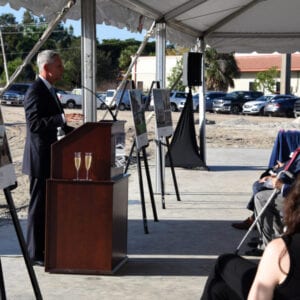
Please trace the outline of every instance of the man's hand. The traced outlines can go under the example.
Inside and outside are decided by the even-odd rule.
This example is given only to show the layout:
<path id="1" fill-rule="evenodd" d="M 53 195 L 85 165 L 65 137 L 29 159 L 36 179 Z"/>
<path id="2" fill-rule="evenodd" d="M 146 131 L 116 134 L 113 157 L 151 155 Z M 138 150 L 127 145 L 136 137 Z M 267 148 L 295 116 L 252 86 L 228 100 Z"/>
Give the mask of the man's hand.
<path id="1" fill-rule="evenodd" d="M 277 163 L 274 167 L 274 169 L 276 169 L 280 168 L 284 166 L 284 163 L 277 160 Z"/>
<path id="2" fill-rule="evenodd" d="M 279 190 L 281 190 L 283 184 L 282 180 L 276 177 L 272 177 L 272 179 L 273 187 Z"/>
<path id="3" fill-rule="evenodd" d="M 259 180 L 260 183 L 263 183 L 267 181 L 271 178 L 273 177 L 271 176 L 265 176 L 260 179 Z"/>
<path id="4" fill-rule="evenodd" d="M 69 122 L 74 122 L 83 120 L 84 116 L 83 114 L 76 113 L 72 113 L 70 114 L 65 114 L 66 121 Z"/>

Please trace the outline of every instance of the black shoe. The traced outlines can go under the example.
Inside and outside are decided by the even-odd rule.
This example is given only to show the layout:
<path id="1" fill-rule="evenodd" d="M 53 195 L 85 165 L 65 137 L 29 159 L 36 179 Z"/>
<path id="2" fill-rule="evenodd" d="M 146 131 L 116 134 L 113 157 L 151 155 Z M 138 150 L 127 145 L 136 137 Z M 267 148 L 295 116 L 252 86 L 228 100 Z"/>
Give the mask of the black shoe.
<path id="1" fill-rule="evenodd" d="M 252 237 L 251 240 L 253 242 L 261 243 L 261 239 L 258 237 Z"/>
<path id="2" fill-rule="evenodd" d="M 249 229 L 252 224 L 254 220 L 255 219 L 251 216 L 249 217 L 243 221 L 242 222 L 234 223 L 230 224 L 236 229 L 243 230 L 245 230 Z"/>
<path id="3" fill-rule="evenodd" d="M 262 255 L 264 251 L 262 249 L 254 248 L 245 252 L 245 255 L 250 256 L 254 256 L 258 257 L 262 256 Z"/>
<path id="4" fill-rule="evenodd" d="M 33 260 L 35 261 L 32 261 L 32 265 L 35 266 L 44 266 L 44 261 L 37 260 Z"/>
<path id="5" fill-rule="evenodd" d="M 254 241 L 252 242 L 253 241 L 247 243 L 247 245 L 251 248 L 257 248 L 259 244 L 259 242 Z"/>

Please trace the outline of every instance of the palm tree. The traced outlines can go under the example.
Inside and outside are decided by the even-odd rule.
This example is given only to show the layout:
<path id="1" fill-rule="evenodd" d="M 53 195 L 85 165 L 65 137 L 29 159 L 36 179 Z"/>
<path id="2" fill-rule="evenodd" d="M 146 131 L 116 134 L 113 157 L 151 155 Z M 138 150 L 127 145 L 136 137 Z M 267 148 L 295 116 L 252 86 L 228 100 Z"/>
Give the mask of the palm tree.
<path id="1" fill-rule="evenodd" d="M 214 90 L 227 91 L 228 87 L 234 88 L 234 78 L 238 78 L 240 75 L 240 71 L 237 65 L 233 54 L 222 53 L 218 53 L 215 49 L 208 47 L 205 51 L 205 67 L 206 89 L 209 90 Z"/>

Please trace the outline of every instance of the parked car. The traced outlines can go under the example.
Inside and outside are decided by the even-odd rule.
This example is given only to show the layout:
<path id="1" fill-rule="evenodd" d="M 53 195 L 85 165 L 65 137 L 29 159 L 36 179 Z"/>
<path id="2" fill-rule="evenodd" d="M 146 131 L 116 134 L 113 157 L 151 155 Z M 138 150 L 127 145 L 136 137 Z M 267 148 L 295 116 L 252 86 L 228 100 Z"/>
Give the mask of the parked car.
<path id="1" fill-rule="evenodd" d="M 205 101 L 206 105 L 205 106 L 205 110 L 208 112 L 213 112 L 213 100 L 217 98 L 222 97 L 226 95 L 226 92 L 218 91 L 207 91 L 205 95 Z M 193 109 L 194 111 L 198 111 L 199 109 L 199 95 L 198 93 L 193 95 Z M 186 101 L 181 101 L 180 105 L 178 106 L 179 110 L 182 110 L 184 106 L 185 102 Z"/>
<path id="2" fill-rule="evenodd" d="M 82 106 L 82 96 L 79 94 L 77 94 L 69 93 L 63 90 L 60 90 L 56 89 L 56 93 L 58 98 L 63 106 L 67 108 L 74 108 Z"/>
<path id="3" fill-rule="evenodd" d="M 116 92 L 116 90 L 114 89 L 109 89 L 111 90 L 107 90 L 106 93 L 105 101 L 106 105 L 112 107 L 110 108 L 114 108 L 115 106 L 115 100 L 113 103 L 112 100 Z"/>
<path id="4" fill-rule="evenodd" d="M 180 102 L 184 100 L 185 101 L 187 97 L 187 93 L 185 92 L 179 91 L 175 91 L 175 90 L 170 92 L 170 103 L 171 111 L 173 111 L 174 112 L 179 110 L 178 105 L 179 107 Z"/>
<path id="5" fill-rule="evenodd" d="M 251 100 L 255 100 L 259 97 L 263 95 L 263 93 L 262 92 L 254 91 L 236 91 L 229 93 L 222 97 L 214 99 L 213 102 L 213 111 L 216 112 L 225 112 L 230 113 L 237 114 L 242 112 L 242 107 L 244 103 Z"/>
<path id="6" fill-rule="evenodd" d="M 273 116 L 293 117 L 294 115 L 294 106 L 295 102 L 300 98 L 294 97 L 290 98 L 279 98 L 268 101 L 264 108 L 264 115 Z"/>
<path id="7" fill-rule="evenodd" d="M 180 108 L 183 102 L 183 107 L 186 100 L 187 96 L 188 93 L 185 92 L 172 90 L 170 93 L 170 103 L 171 111 L 175 112 L 176 111 L 180 110 Z M 154 108 L 154 102 L 152 96 L 151 99 L 148 109 L 151 110 L 155 109 Z"/>
<path id="8" fill-rule="evenodd" d="M 296 100 L 294 104 L 294 117 L 297 118 L 300 116 L 300 100 Z"/>
<path id="9" fill-rule="evenodd" d="M 196 111 L 199 104 L 199 94 L 195 94 L 192 96 L 193 102 L 193 110 Z M 182 111 L 183 107 L 184 108 L 186 101 L 186 99 L 183 100 L 182 99 L 178 106 L 178 110 L 181 111 Z"/>
<path id="10" fill-rule="evenodd" d="M 97 106 L 98 109 L 98 105 L 100 109 L 105 109 L 106 107 L 105 98 L 106 100 L 106 93 L 102 92 L 96 92 Z"/>
<path id="11" fill-rule="evenodd" d="M 128 109 L 129 110 L 131 109 L 131 105 L 130 101 L 129 90 L 125 90 L 123 94 L 123 96 L 121 100 L 122 92 L 123 91 L 119 91 L 116 96 L 115 98 L 116 100 L 116 108 L 117 106 L 118 110 L 123 111 Z"/>
<path id="12" fill-rule="evenodd" d="M 260 97 L 253 101 L 249 101 L 244 104 L 243 107 L 243 114 L 260 115 L 264 115 L 264 108 L 267 102 L 273 99 L 286 98 L 286 99 L 290 98 L 294 98 L 293 97 L 292 95 L 282 94 L 272 94 L 268 95 L 265 95 Z"/>
<path id="13" fill-rule="evenodd" d="M 0 102 L 1 100 L 1 104 L 10 105 L 23 105 L 24 99 L 25 94 L 27 90 L 31 84 L 29 83 L 15 83 L 17 84 L 12 84 L 11 87 L 2 94 L 1 97 Z"/>

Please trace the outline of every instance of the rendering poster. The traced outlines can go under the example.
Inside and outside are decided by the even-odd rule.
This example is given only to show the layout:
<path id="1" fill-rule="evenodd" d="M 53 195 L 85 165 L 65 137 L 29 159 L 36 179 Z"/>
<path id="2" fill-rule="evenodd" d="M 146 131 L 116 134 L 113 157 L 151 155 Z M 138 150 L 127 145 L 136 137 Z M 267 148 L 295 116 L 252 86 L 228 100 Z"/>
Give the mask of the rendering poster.
<path id="1" fill-rule="evenodd" d="M 0 111 L 0 188 L 3 189 L 14 186 L 16 186 L 16 176 L 13 164 L 12 165 L 12 160 L 6 135 L 6 133 L 1 110 Z"/>
<path id="2" fill-rule="evenodd" d="M 136 145 L 138 150 L 139 150 L 143 147 L 148 145 L 147 129 L 146 126 L 145 115 L 144 106 L 142 102 L 142 94 L 141 90 L 130 90 L 129 93 L 130 97 L 131 109 L 133 116 L 134 123 L 136 136 Z"/>
<path id="3" fill-rule="evenodd" d="M 172 121 L 171 110 L 169 95 L 170 95 L 170 91 L 167 89 L 153 89 L 153 93 L 155 112 L 156 116 L 157 130 L 158 137 L 167 137 L 172 135 L 173 133 Z"/>

